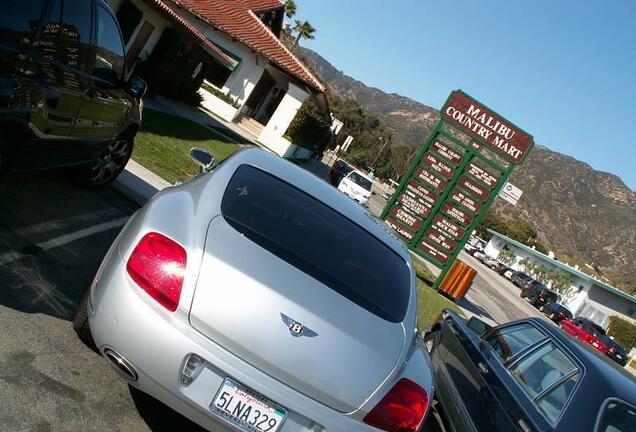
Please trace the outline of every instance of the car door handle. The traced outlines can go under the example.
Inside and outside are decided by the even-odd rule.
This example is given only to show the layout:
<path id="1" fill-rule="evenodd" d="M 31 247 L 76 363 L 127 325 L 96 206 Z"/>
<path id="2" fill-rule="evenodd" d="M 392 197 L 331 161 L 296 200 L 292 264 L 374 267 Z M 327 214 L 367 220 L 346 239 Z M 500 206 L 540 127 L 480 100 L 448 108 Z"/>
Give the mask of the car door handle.
<path id="1" fill-rule="evenodd" d="M 478 365 L 479 368 L 483 374 L 487 374 L 489 371 L 489 370 L 485 363 L 481 362 L 479 362 Z"/>

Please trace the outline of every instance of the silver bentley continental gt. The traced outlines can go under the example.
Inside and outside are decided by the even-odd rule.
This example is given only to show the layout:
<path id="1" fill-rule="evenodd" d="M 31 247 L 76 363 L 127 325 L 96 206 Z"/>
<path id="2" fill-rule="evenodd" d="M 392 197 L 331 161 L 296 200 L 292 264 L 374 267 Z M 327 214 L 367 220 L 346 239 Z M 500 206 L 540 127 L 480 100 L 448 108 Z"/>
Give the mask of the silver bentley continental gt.
<path id="1" fill-rule="evenodd" d="M 420 431 L 434 393 L 430 360 L 416 333 L 416 280 L 411 259 L 405 247 L 365 210 L 324 181 L 289 162 L 256 148 L 242 150 L 211 170 L 212 156 L 196 150 L 192 154 L 204 173 L 189 182 L 161 191 L 133 216 L 109 250 L 75 318 L 73 326 L 84 341 L 93 341 L 100 353 L 133 386 L 150 395 L 211 431 L 287 432 L 292 431 Z"/>

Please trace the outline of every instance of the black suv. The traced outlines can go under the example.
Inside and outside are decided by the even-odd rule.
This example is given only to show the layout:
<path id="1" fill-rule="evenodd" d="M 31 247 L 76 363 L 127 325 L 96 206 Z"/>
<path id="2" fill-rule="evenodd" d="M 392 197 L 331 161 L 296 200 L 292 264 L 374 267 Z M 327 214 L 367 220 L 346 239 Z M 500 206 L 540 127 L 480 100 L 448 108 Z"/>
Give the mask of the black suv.
<path id="1" fill-rule="evenodd" d="M 45 168 L 76 167 L 79 179 L 88 186 L 99 186 L 109 183 L 121 172 L 131 155 L 134 138 L 139 128 L 141 119 L 141 101 L 147 85 L 137 77 L 127 79 L 124 45 L 119 26 L 113 13 L 103 0 L 3 0 L 0 9 L 0 174 L 12 169 L 16 171 L 31 171 Z"/>
<path id="2" fill-rule="evenodd" d="M 536 282 L 530 286 L 522 289 L 520 296 L 525 299 L 529 301 L 532 305 L 538 308 L 545 305 L 552 303 L 557 303 L 559 299 L 559 295 L 555 292 L 550 290 L 544 285 L 540 283 Z"/>

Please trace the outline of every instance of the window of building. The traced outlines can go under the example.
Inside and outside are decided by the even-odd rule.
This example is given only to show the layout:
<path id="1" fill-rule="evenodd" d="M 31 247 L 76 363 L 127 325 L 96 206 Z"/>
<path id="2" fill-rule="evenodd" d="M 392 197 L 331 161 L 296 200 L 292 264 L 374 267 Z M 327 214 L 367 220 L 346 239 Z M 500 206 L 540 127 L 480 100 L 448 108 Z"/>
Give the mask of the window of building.
<path id="1" fill-rule="evenodd" d="M 125 1 L 117 11 L 116 16 L 120 26 L 124 44 L 128 43 L 138 25 L 140 23 L 144 13 L 130 1 Z"/>

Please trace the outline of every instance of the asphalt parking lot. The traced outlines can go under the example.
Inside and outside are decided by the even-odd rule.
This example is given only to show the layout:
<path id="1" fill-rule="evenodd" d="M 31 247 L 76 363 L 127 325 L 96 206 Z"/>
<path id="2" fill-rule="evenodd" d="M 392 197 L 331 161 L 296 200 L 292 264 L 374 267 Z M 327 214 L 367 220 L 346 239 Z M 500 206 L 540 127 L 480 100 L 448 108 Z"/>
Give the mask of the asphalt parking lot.
<path id="1" fill-rule="evenodd" d="M 0 182 L 0 330 L 0 431 L 22 432 L 73 431 L 203 431 L 199 427 L 160 403 L 126 385 L 99 355 L 81 343 L 73 331 L 71 321 L 81 297 L 89 286 L 102 259 L 114 238 L 139 206 L 111 188 L 91 191 L 78 188 L 60 175 L 47 174 L 39 176 L 23 176 L 7 178 Z M 432 414 L 426 425 L 426 431 L 439 431 Z"/>
<path id="2" fill-rule="evenodd" d="M 0 330 L 0 431 L 122 431 L 199 430 L 195 426 L 157 402 L 130 389 L 100 356 L 82 344 L 73 332 L 71 322 L 77 304 L 92 280 L 102 258 L 119 231 L 138 206 L 111 188 L 91 192 L 79 188 L 58 175 L 49 174 L 40 176 L 14 177 L 0 181 Z"/>

